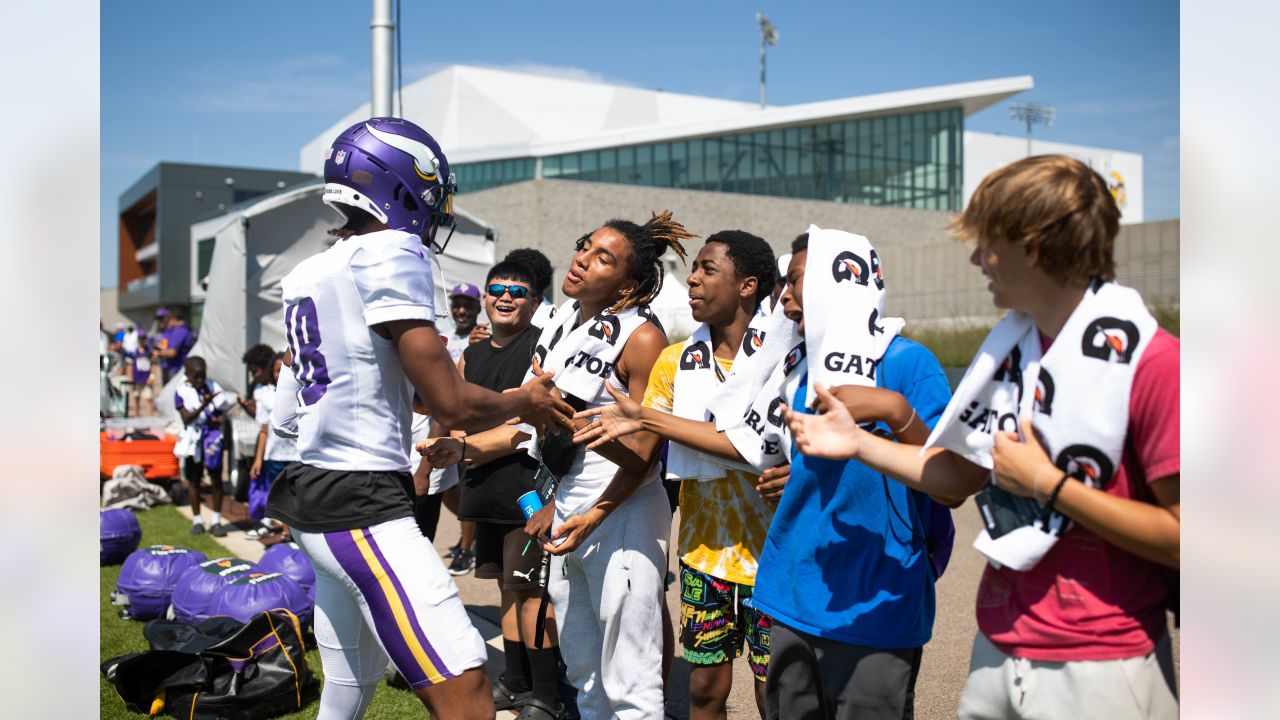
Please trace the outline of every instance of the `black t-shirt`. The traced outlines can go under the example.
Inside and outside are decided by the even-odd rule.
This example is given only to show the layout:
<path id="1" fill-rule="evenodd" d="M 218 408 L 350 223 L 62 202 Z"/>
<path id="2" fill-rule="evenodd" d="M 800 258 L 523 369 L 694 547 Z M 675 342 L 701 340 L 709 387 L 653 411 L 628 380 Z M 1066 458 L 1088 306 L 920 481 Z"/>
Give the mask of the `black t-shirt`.
<path id="1" fill-rule="evenodd" d="M 485 464 L 467 469 L 460 485 L 461 493 L 459 517 L 466 520 L 522 525 L 524 518 L 516 503 L 518 497 L 533 488 L 533 480 L 537 467 L 536 461 L 521 450 Z M 529 366 L 540 330 L 532 326 L 501 348 L 495 348 L 488 340 L 471 344 L 464 351 L 464 378 L 469 382 L 498 392 L 520 386 Z"/>

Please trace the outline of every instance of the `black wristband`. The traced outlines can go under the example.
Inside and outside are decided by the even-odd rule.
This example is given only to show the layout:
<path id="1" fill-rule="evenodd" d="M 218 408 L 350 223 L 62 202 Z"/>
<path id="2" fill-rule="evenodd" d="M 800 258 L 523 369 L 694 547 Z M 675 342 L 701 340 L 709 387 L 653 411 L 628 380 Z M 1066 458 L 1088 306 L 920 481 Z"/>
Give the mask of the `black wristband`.
<path id="1" fill-rule="evenodd" d="M 1062 477 L 1054 487 L 1045 505 L 1046 512 L 1053 512 L 1056 501 L 1063 487 L 1072 476 L 1068 472 L 1064 472 Z"/>

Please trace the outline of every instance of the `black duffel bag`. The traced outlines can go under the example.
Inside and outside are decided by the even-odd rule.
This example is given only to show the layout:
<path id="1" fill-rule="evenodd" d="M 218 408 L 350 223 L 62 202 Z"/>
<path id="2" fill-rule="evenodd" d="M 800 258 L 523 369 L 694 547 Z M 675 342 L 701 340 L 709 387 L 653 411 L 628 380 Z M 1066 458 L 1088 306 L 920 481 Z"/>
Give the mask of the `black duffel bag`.
<path id="1" fill-rule="evenodd" d="M 301 630 L 297 618 L 286 610 L 278 609 L 256 615 L 246 625 L 224 617 L 214 617 L 194 627 L 167 620 L 152 620 L 143 631 L 153 649 L 147 652 L 127 654 L 107 660 L 100 668 L 130 710 L 153 716 L 165 711 L 177 717 L 211 720 L 253 720 L 272 717 L 299 710 L 317 696 L 318 686 L 307 665 Z"/>

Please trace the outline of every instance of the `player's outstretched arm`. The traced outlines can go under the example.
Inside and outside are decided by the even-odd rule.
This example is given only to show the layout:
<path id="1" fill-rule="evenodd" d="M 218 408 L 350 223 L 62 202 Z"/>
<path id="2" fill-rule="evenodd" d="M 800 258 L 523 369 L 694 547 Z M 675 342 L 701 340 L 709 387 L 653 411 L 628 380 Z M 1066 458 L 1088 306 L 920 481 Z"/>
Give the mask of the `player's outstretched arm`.
<path id="1" fill-rule="evenodd" d="M 540 375 L 519 388 L 499 393 L 466 382 L 461 376 L 431 323 L 419 320 L 400 320 L 382 324 L 396 349 L 406 373 L 426 408 L 434 418 L 449 428 L 471 432 L 491 428 L 514 417 L 520 417 L 526 422 L 540 428 L 555 427 L 571 428 L 572 407 L 551 393 L 552 381 L 549 373 Z"/>
<path id="2" fill-rule="evenodd" d="M 950 506 L 956 506 L 981 489 L 990 472 L 942 448 L 931 448 L 922 455 L 919 446 L 890 441 L 860 428 L 842 402 L 825 387 L 815 383 L 814 388 L 819 399 L 817 407 L 822 414 L 814 415 L 796 412 L 788 408 L 784 412 L 795 443 L 801 454 L 813 457 L 833 459 L 854 459 L 914 489 L 921 491 Z"/>
<path id="3" fill-rule="evenodd" d="M 626 435 L 644 430 L 702 452 L 740 462 L 745 462 L 724 433 L 716 430 L 714 423 L 683 418 L 657 409 L 644 407 L 629 396 L 621 393 L 607 385 L 606 389 L 615 400 L 615 404 L 579 411 L 574 419 L 594 419 L 574 436 L 574 443 L 589 442 L 588 449 L 594 449 L 605 443 Z"/>

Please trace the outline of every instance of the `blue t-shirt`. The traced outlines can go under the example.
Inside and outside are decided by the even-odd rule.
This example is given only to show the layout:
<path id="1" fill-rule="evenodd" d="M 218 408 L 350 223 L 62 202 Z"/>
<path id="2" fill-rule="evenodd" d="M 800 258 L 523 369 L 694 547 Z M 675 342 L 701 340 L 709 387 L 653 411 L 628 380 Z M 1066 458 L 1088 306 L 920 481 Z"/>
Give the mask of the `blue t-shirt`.
<path id="1" fill-rule="evenodd" d="M 787 626 L 810 634 L 849 644 L 895 649 L 921 647 L 931 638 L 935 609 L 933 577 L 923 539 L 928 535 L 920 517 L 925 497 L 857 462 L 814 459 L 798 454 L 793 445 L 791 473 L 766 538 L 753 594 L 753 605 Z M 900 336 L 891 342 L 877 370 L 877 385 L 903 394 L 921 419 L 932 428 L 950 399 L 950 390 L 941 366 L 929 350 Z M 806 376 L 795 395 L 794 410 L 803 410 L 810 387 Z"/>

